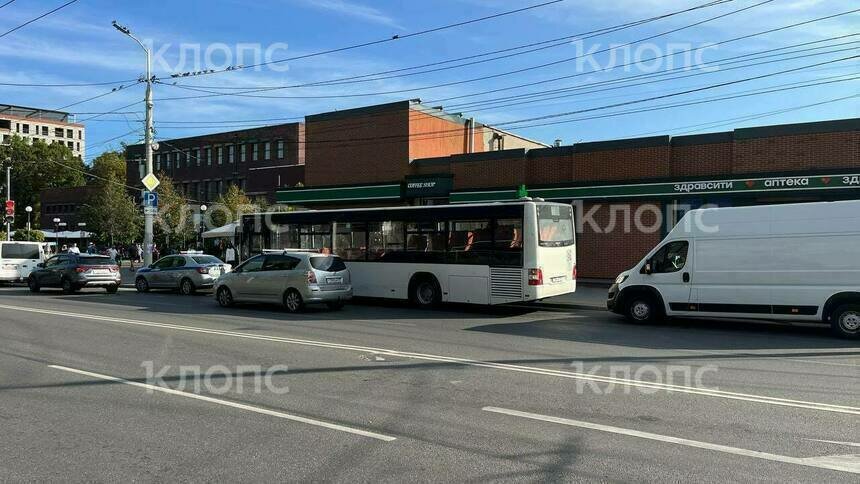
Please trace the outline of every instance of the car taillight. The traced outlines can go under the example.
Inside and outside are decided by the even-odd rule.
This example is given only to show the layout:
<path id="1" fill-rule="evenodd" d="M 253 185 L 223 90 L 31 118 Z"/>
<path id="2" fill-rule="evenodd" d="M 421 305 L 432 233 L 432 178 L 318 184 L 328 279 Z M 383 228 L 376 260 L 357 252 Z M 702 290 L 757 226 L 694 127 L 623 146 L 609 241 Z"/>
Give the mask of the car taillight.
<path id="1" fill-rule="evenodd" d="M 572 273 L 572 279 L 575 280 L 577 279 L 577 267 L 575 263 L 573 264 Z"/>
<path id="2" fill-rule="evenodd" d="M 203 274 L 208 274 L 209 272 L 209 268 L 207 267 L 197 267 L 196 270 L 198 273 Z"/>
<path id="3" fill-rule="evenodd" d="M 528 285 L 533 286 L 538 286 L 543 284 L 543 279 L 542 270 L 538 268 L 528 269 Z"/>
<path id="4" fill-rule="evenodd" d="M 77 273 L 81 273 L 89 271 L 92 268 L 88 266 L 79 266 L 75 268 L 75 270 Z"/>
<path id="5" fill-rule="evenodd" d="M 115 265 L 111 266 L 110 265 L 109 270 L 112 272 L 117 272 L 119 271 L 119 267 Z"/>
<path id="6" fill-rule="evenodd" d="M 310 284 L 315 284 L 317 283 L 317 279 L 315 273 L 312 271 L 308 271 L 307 274 L 307 282 Z"/>

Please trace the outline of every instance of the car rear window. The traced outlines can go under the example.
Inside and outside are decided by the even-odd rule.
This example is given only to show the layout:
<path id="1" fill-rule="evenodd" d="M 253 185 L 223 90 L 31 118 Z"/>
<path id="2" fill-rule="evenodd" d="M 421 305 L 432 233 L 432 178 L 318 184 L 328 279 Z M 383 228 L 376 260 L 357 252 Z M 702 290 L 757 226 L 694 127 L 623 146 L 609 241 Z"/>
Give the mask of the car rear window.
<path id="1" fill-rule="evenodd" d="M 110 265 L 115 264 L 113 260 L 107 257 L 82 256 L 78 258 L 79 264 L 86 265 Z"/>
<path id="2" fill-rule="evenodd" d="M 223 261 L 213 256 L 206 255 L 202 256 L 192 256 L 192 258 L 196 263 L 201 264 L 221 264 Z"/>
<path id="3" fill-rule="evenodd" d="M 317 270 L 330 272 L 334 272 L 346 270 L 346 266 L 341 258 L 336 256 L 319 256 L 310 258 L 310 263 L 313 268 Z"/>
<path id="4" fill-rule="evenodd" d="M 3 243 L 0 249 L 0 257 L 7 259 L 40 259 L 38 245 L 32 244 L 8 243 Z"/>

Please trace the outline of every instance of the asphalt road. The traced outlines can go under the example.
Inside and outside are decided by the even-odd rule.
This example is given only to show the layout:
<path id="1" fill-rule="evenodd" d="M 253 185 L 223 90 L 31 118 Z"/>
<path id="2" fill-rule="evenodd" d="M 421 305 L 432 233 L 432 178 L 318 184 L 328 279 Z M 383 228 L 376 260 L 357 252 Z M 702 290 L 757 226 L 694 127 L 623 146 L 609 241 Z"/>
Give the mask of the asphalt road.
<path id="1" fill-rule="evenodd" d="M 5 481 L 167 481 L 488 481 L 688 481 L 857 482 L 860 471 L 860 346 L 855 342 L 831 338 L 826 328 L 679 320 L 652 326 L 632 326 L 602 311 L 549 312 L 512 308 L 450 307 L 424 312 L 399 304 L 355 304 L 336 312 L 318 309 L 291 316 L 275 307 L 255 306 L 220 309 L 210 297 L 121 291 L 113 296 L 97 290 L 66 296 L 56 292 L 31 294 L 21 287 L 0 289 L 0 477 Z"/>

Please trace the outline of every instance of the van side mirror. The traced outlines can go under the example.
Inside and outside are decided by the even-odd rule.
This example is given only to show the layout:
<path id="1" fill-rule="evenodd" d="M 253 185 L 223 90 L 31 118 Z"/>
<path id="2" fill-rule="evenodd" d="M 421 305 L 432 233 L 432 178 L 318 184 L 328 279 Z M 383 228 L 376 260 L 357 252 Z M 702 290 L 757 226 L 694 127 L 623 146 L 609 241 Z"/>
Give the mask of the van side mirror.
<path id="1" fill-rule="evenodd" d="M 40 268 L 44 268 L 46 267 L 45 263 L 41 262 L 37 264 L 36 267 Z"/>
<path id="2" fill-rule="evenodd" d="M 651 260 L 647 260 L 641 271 L 641 273 L 646 274 L 652 274 L 653 271 L 652 262 Z"/>

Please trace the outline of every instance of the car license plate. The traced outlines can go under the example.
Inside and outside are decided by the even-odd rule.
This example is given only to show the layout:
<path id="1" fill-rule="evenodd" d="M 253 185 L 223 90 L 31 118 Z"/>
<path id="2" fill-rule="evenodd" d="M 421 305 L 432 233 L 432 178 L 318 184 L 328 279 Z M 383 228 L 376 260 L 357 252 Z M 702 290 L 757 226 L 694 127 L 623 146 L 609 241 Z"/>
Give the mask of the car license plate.
<path id="1" fill-rule="evenodd" d="M 343 278 L 341 277 L 330 277 L 326 278 L 326 283 L 329 284 L 342 284 L 343 282 Z"/>
<path id="2" fill-rule="evenodd" d="M 554 283 L 559 283 L 564 281 L 565 279 L 566 281 L 566 276 L 559 276 L 551 278 L 551 282 Z"/>
<path id="3" fill-rule="evenodd" d="M 221 269 L 216 267 L 214 267 L 210 269 L 210 274 L 214 276 L 219 276 L 221 273 Z"/>
<path id="4" fill-rule="evenodd" d="M 110 271 L 105 269 L 96 269 L 92 270 L 92 272 L 93 275 L 105 275 L 110 273 Z"/>

